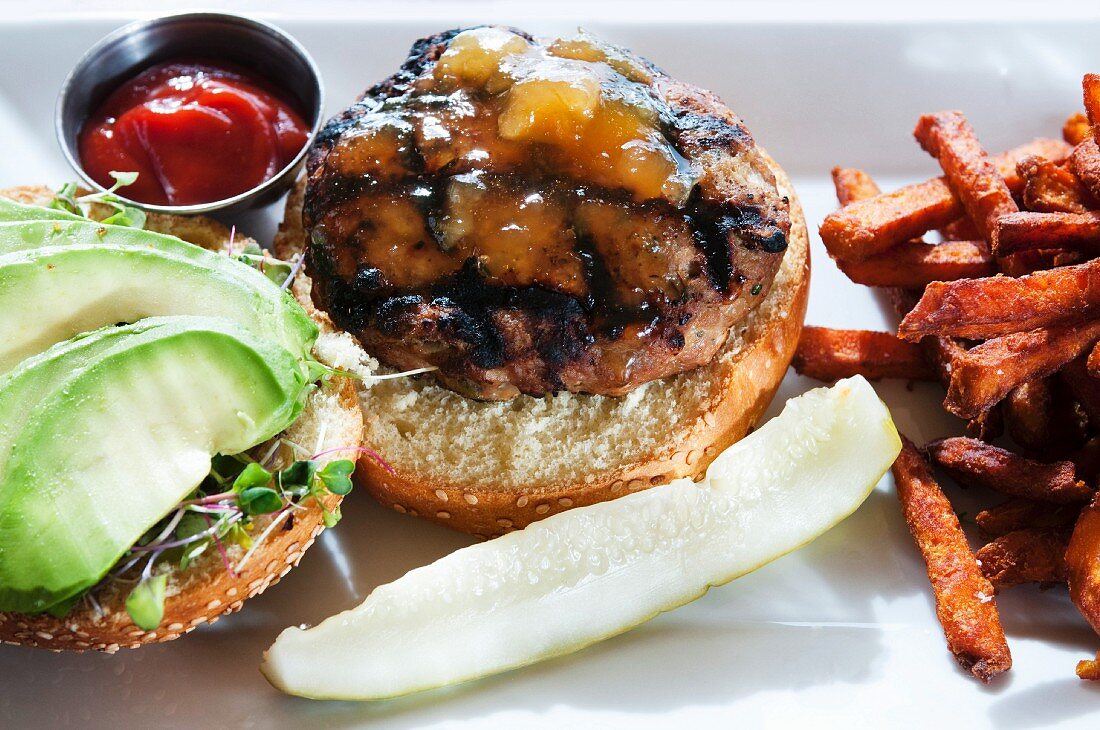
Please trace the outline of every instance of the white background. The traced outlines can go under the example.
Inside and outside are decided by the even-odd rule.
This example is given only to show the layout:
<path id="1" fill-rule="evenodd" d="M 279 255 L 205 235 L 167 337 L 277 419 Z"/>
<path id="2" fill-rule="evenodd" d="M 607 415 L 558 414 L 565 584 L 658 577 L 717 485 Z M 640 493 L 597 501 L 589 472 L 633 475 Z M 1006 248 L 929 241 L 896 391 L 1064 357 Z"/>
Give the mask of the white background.
<path id="1" fill-rule="evenodd" d="M 1009 675 L 984 688 L 954 666 L 933 613 L 929 590 L 887 479 L 855 515 L 815 544 L 628 634 L 567 658 L 456 689 L 385 704 L 317 703 L 283 697 L 269 688 L 256 670 L 260 653 L 285 625 L 316 621 L 359 602 L 373 588 L 468 542 L 461 535 L 383 510 L 362 494 L 352 496 L 339 529 L 327 535 L 288 578 L 235 616 L 169 645 L 106 656 L 59 656 L 13 647 L 0 647 L 0 726 L 105 725 L 394 727 L 579 727 L 844 726 L 1088 727 L 1100 720 L 1100 687 L 1079 682 L 1072 665 L 1100 644 L 1062 592 L 1020 587 L 999 599 L 1016 666 Z M 325 77 L 331 112 L 398 65 L 413 38 L 454 25 L 489 21 L 516 24 L 538 34 L 566 33 L 579 24 L 648 56 L 669 72 L 719 92 L 793 176 L 813 228 L 834 204 L 827 172 L 835 164 L 864 166 L 886 187 L 936 174 L 936 164 L 919 150 L 909 134 L 919 113 L 945 108 L 965 109 L 989 149 L 1002 149 L 1040 134 L 1057 136 L 1066 113 L 1079 109 L 1081 73 L 1100 70 L 1100 9 L 1077 4 L 987 3 L 618 3 L 290 2 L 272 0 L 233 5 L 276 21 L 295 34 L 317 58 Z M 125 18 L 150 13 L 147 2 L 81 2 L 79 16 L 65 2 L 0 3 L 0 186 L 70 178 L 52 136 L 52 104 L 61 79 L 82 51 Z M 816 240 L 809 323 L 885 329 L 894 325 L 885 303 L 841 278 Z M 901 428 L 917 442 L 958 431 L 958 424 L 938 408 L 939 387 L 884 383 L 877 386 Z M 259 238 L 271 233 L 277 210 L 236 221 Z M 989 494 L 950 492 L 962 511 L 995 501 Z M 815 385 L 792 374 L 779 394 L 781 399 Z"/>

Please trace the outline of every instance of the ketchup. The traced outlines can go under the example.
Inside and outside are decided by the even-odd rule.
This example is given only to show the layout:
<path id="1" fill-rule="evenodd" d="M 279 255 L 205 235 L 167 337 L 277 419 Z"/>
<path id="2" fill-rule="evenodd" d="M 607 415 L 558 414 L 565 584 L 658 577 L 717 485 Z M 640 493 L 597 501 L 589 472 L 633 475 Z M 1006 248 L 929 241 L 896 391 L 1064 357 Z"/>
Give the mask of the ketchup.
<path id="1" fill-rule="evenodd" d="M 114 184 L 109 172 L 139 172 L 137 182 L 121 191 L 125 196 L 139 202 L 164 205 L 186 205 L 212 202 L 243 193 L 275 175 L 295 157 L 308 140 L 308 128 L 301 116 L 260 81 L 236 69 L 189 61 L 174 61 L 152 67 L 115 89 L 85 123 L 78 138 L 82 165 L 91 178 L 107 188 Z"/>

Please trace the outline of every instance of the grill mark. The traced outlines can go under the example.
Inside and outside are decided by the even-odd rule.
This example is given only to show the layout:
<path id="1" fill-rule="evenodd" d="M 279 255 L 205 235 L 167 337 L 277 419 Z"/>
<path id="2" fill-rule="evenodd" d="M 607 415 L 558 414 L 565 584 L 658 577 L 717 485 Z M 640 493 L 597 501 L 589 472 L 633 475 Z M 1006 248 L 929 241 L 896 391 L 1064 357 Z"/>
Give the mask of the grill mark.
<path id="1" fill-rule="evenodd" d="M 575 245 L 574 249 L 582 262 L 588 293 L 584 301 L 585 307 L 594 315 L 593 329 L 601 334 L 605 334 L 612 340 L 619 339 L 628 325 L 647 322 L 651 324 L 655 313 L 646 301 L 640 306 L 631 306 L 623 305 L 618 296 L 618 288 L 592 237 L 574 226 Z"/>
<path id="2" fill-rule="evenodd" d="M 575 305 L 591 316 L 591 324 L 561 342 L 546 342 L 548 359 L 560 360 L 558 353 L 568 351 L 580 355 L 575 343 L 590 340 L 594 332 L 617 340 L 630 324 L 654 325 L 659 315 L 647 301 L 639 306 L 624 306 L 617 297 L 618 288 L 590 235 L 574 228 L 575 249 L 583 265 L 588 294 L 582 299 L 539 287 L 519 288 L 490 284 L 478 273 L 475 259 L 467 260 L 457 275 L 418 292 L 398 291 L 387 285 L 380 269 L 360 268 L 354 283 L 330 288 L 336 319 L 343 327 L 359 329 L 377 317 L 379 327 L 393 334 L 400 318 L 393 315 L 393 301 L 409 302 L 408 295 L 445 298 L 456 311 L 446 331 L 474 348 L 479 362 L 500 362 L 500 337 L 487 334 L 495 330 L 490 314 L 493 307 L 510 307 L 533 319 L 571 317 Z M 744 277 L 733 270 L 731 236 L 738 236 L 744 244 L 773 252 L 786 246 L 786 236 L 754 206 L 716 205 L 703 199 L 697 187 L 688 203 L 687 221 L 697 248 L 703 253 L 708 280 L 718 292 L 729 295 L 734 285 L 744 284 Z M 411 176 L 402 181 L 386 183 L 350 177 L 334 178 L 333 187 L 341 191 L 343 202 L 367 193 L 408 196 L 414 188 L 426 188 L 431 195 L 414 197 L 438 245 L 443 243 L 437 219 L 443 215 L 446 180 L 425 176 Z M 627 204 L 640 211 L 676 214 L 674 207 L 662 200 L 632 203 L 628 191 L 583 185 L 575 181 L 522 181 L 543 190 L 556 186 L 584 192 L 583 198 Z M 341 245 L 347 248 L 354 243 L 355 231 Z M 331 260 L 322 273 L 335 276 Z M 538 291 L 539 295 L 523 296 L 524 291 Z M 491 177 L 514 177 L 505 173 Z M 550 300 L 541 294 L 555 295 Z"/>

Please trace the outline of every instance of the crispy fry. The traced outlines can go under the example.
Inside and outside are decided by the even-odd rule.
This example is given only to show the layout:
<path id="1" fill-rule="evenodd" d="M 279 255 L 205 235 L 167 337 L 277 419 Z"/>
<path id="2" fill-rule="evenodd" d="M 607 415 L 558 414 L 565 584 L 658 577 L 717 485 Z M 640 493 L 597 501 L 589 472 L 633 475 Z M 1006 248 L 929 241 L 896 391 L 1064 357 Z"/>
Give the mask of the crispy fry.
<path id="1" fill-rule="evenodd" d="M 939 229 L 942 238 L 946 241 L 972 240 L 979 239 L 980 235 L 978 231 L 971 221 L 965 216 L 954 221 Z"/>
<path id="2" fill-rule="evenodd" d="M 1095 203 L 1074 173 L 1063 162 L 1055 163 L 1034 156 L 1022 159 L 1016 167 L 1024 182 L 1022 198 L 1026 209 L 1037 212 L 1048 212 L 1083 213 L 1095 207 Z"/>
<path id="3" fill-rule="evenodd" d="M 986 442 L 990 442 L 1004 434 L 1004 422 L 1002 408 L 997 404 L 986 411 L 968 420 L 966 426 L 966 432 L 972 437 Z"/>
<path id="4" fill-rule="evenodd" d="M 1018 212 L 1003 216 L 997 221 L 995 232 L 998 249 L 1004 256 L 1020 251 L 1040 249 L 1059 249 L 1081 251 L 1094 255 L 1100 251 L 1100 213 L 1094 212 L 1071 213 L 1065 212 L 1038 213 L 1034 212 Z"/>
<path id="5" fill-rule="evenodd" d="M 1100 381 L 1089 375 L 1087 362 L 1080 357 L 1066 364 L 1058 375 L 1088 416 L 1095 430 L 1097 424 L 1100 424 Z"/>
<path id="6" fill-rule="evenodd" d="M 1077 521 L 1065 555 L 1070 596 L 1074 603 L 1096 631 L 1100 634 L 1100 501 L 1094 501 L 1083 509 Z"/>
<path id="7" fill-rule="evenodd" d="M 931 336 L 921 340 L 920 345 L 926 360 L 934 370 L 944 387 L 949 387 L 954 359 L 967 351 L 960 341 L 952 338 Z M 1001 410 L 997 405 L 969 420 L 966 427 L 968 433 L 974 437 L 984 440 L 991 440 L 1003 434 L 1004 426 Z M 910 311 L 917 298 L 916 293 L 910 290 L 890 289 L 893 307 L 902 315 Z"/>
<path id="8" fill-rule="evenodd" d="M 1063 126 L 1063 138 L 1069 144 L 1075 146 L 1093 134 L 1091 126 L 1086 115 L 1079 112 L 1071 115 L 1066 121 Z"/>
<path id="9" fill-rule="evenodd" d="M 1014 531 L 1026 529 L 1040 529 L 1073 526 L 1081 509 L 1080 505 L 1053 505 L 1020 498 L 1012 498 L 995 506 L 980 512 L 975 517 L 981 538 L 991 540 Z"/>
<path id="10" fill-rule="evenodd" d="M 1080 318 L 1100 309 L 1100 259 L 1088 263 L 1040 272 L 1017 278 L 999 276 L 930 284 L 917 304 L 899 325 L 899 337 L 914 341 L 931 334 L 976 339 L 985 339 L 1057 324 Z"/>
<path id="11" fill-rule="evenodd" d="M 1067 459 L 1075 463 L 1077 477 L 1091 484 L 1100 484 L 1100 436 L 1093 436 L 1069 455 Z"/>
<path id="12" fill-rule="evenodd" d="M 1100 199 L 1100 147 L 1094 137 L 1089 137 L 1076 146 L 1070 158 L 1071 169 L 1081 182 L 1086 190 L 1096 199 Z"/>
<path id="13" fill-rule="evenodd" d="M 854 201 L 826 217 L 820 228 L 821 237 L 832 258 L 854 260 L 884 251 L 898 244 L 918 237 L 930 230 L 941 228 L 960 218 L 965 213 L 943 177 L 939 177 L 870 198 Z M 1064 159 L 1071 149 L 1061 140 L 1037 139 L 1030 143 L 993 157 L 993 164 L 1011 190 L 1019 190 L 1022 184 L 1015 168 L 1017 162 L 1025 156 L 1038 155 L 1050 160 Z"/>
<path id="14" fill-rule="evenodd" d="M 1054 376 L 1025 383 L 1012 391 L 1002 404 L 1008 430 L 1014 441 L 1028 452 L 1047 460 L 1054 458 L 1067 458 L 1067 454 L 1083 445 L 1088 435 L 1088 418 L 1072 396 L 1067 386 Z"/>
<path id="15" fill-rule="evenodd" d="M 1088 373 L 1091 377 L 1100 379 L 1100 346 L 1094 346 L 1087 358 L 1086 368 Z"/>
<path id="16" fill-rule="evenodd" d="M 884 251 L 898 244 L 921 236 L 928 231 L 950 223 L 963 215 L 963 210 L 940 177 L 923 183 L 907 186 L 895 191 L 851 203 L 826 217 L 818 231 L 831 257 L 841 260 L 855 260 Z"/>
<path id="17" fill-rule="evenodd" d="M 943 337 L 930 337 L 920 341 L 926 357 L 930 360 L 936 369 L 939 380 L 945 387 L 949 386 L 954 360 L 967 352 L 965 347 L 957 339 Z"/>
<path id="18" fill-rule="evenodd" d="M 1025 583 L 1061 583 L 1066 581 L 1066 567 L 1064 558 L 1070 535 L 1069 528 L 1031 528 L 1018 530 L 1003 535 L 979 549 L 976 555 L 983 574 L 997 590 Z"/>
<path id="19" fill-rule="evenodd" d="M 894 287 L 886 289 L 887 296 L 893 310 L 897 313 L 899 317 L 904 317 L 916 304 L 920 297 L 920 291 Z"/>
<path id="20" fill-rule="evenodd" d="M 973 129 L 961 112 L 942 112 L 923 116 L 919 120 L 913 134 L 925 151 L 937 158 L 944 172 L 947 183 L 966 211 L 968 216 L 984 239 L 991 242 L 994 254 L 999 254 L 993 235 L 997 218 L 1008 213 L 1017 212 L 1018 208 L 1006 183 L 978 141 Z"/>
<path id="21" fill-rule="evenodd" d="M 1089 73 L 1084 75 L 1082 84 L 1083 90 L 1083 102 L 1089 122 L 1094 126 L 1100 123 L 1100 75 Z"/>
<path id="22" fill-rule="evenodd" d="M 835 167 L 832 171 L 834 186 L 839 204 L 843 207 L 855 201 L 870 198 L 880 194 L 881 190 L 868 173 L 860 169 Z"/>
<path id="23" fill-rule="evenodd" d="M 1100 680 L 1100 652 L 1098 652 L 1095 659 L 1087 659 L 1079 661 L 1076 666 L 1076 673 L 1079 678 L 1083 680 L 1091 680 L 1093 681 Z"/>
<path id="24" fill-rule="evenodd" d="M 927 463 L 910 441 L 903 437 L 903 448 L 892 469 L 906 521 L 926 564 L 936 603 L 937 614 L 947 639 L 948 647 L 959 663 L 981 681 L 986 682 L 1011 667 L 1011 656 L 993 597 L 993 587 L 983 575 L 961 529 L 957 516 L 933 477 Z"/>
<path id="25" fill-rule="evenodd" d="M 1073 323 L 1008 335 L 987 341 L 969 350 L 954 361 L 951 382 L 944 405 L 948 411 L 963 418 L 974 418 L 1000 401 L 1014 388 L 1030 380 L 1051 375 L 1093 346 L 1100 337 L 1100 319 L 1082 323 Z"/>
<path id="26" fill-rule="evenodd" d="M 984 487 L 1008 495 L 1037 501 L 1061 504 L 1081 503 L 1091 499 L 1095 491 L 1076 478 L 1074 463 L 1067 461 L 1041 463 L 975 439 L 966 437 L 951 437 L 932 442 L 926 448 L 929 457 L 961 485 Z"/>
<path id="27" fill-rule="evenodd" d="M 1024 383 L 1009 393 L 1004 405 L 1004 416 L 1009 433 L 1017 444 L 1033 452 L 1041 452 L 1052 447 L 1052 441 L 1059 436 L 1055 414 L 1053 384 L 1049 378 L 1042 378 Z"/>
<path id="28" fill-rule="evenodd" d="M 932 244 L 916 241 L 901 244 L 894 248 L 858 261 L 848 261 L 838 260 L 838 267 L 853 282 L 870 286 L 919 289 L 934 281 L 951 281 L 960 279 L 990 276 L 995 273 L 995 268 L 987 246 L 983 241 L 952 241 L 939 244 Z"/>
<path id="29" fill-rule="evenodd" d="M 858 374 L 870 379 L 893 378 L 916 380 L 935 380 L 936 376 L 924 358 L 919 347 L 900 340 L 891 333 L 860 330 L 842 330 L 809 326 L 804 328 L 792 364 L 798 373 L 823 381 L 831 381 Z"/>

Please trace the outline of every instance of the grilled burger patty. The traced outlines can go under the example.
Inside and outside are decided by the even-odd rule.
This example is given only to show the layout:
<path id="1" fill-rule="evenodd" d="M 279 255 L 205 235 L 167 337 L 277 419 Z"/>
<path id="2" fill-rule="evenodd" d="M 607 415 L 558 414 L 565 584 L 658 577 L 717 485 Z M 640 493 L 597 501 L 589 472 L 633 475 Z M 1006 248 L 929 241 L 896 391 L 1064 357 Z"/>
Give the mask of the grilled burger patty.
<path id="1" fill-rule="evenodd" d="M 543 44 L 515 30 L 480 28 L 439 34 L 416 42 L 404 66 L 327 124 L 310 153 L 303 222 L 309 235 L 307 261 L 315 302 L 381 360 L 397 368 L 434 367 L 441 383 L 470 397 L 493 400 L 561 391 L 621 395 L 647 382 L 710 362 L 736 325 L 767 295 L 790 236 L 789 201 L 778 192 L 773 173 L 742 122 L 712 94 L 673 80 L 650 63 L 585 35 Z"/>

